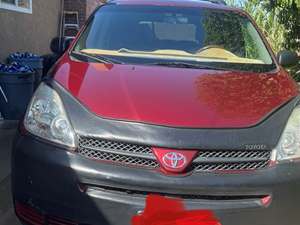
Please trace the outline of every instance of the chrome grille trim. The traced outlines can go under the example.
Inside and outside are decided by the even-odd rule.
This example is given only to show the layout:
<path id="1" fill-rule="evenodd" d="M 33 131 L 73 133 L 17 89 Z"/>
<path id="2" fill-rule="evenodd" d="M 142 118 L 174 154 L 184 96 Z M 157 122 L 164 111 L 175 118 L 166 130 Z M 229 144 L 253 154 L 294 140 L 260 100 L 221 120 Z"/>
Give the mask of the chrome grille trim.
<path id="1" fill-rule="evenodd" d="M 156 159 L 152 151 L 152 147 L 144 145 L 133 144 L 121 142 L 99 139 L 91 137 L 79 137 L 79 145 L 77 153 L 89 159 L 105 161 L 131 166 L 151 168 L 158 168 L 159 164 Z M 223 171 L 240 170 L 255 170 L 267 168 L 270 164 L 272 151 L 268 150 L 200 150 L 190 167 L 190 171 L 201 172 Z"/>

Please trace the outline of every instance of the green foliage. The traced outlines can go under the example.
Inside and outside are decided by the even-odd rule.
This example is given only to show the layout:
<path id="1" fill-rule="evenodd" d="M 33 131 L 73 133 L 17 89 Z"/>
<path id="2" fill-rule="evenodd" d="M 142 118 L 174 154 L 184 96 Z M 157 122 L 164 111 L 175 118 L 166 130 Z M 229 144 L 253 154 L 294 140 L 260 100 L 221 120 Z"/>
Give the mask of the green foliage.
<path id="1" fill-rule="evenodd" d="M 249 13 L 256 22 L 264 34 L 267 38 L 275 53 L 279 52 L 281 50 L 286 49 L 296 51 L 300 54 L 300 0 L 226 0 L 229 5 L 242 8 Z M 299 67 L 294 69 L 290 71 L 291 73 L 298 82 L 300 81 L 300 73 L 295 73 L 300 69 L 300 65 Z"/>
<path id="2" fill-rule="evenodd" d="M 243 28 L 243 34 L 245 41 L 245 57 L 247 58 L 258 59 L 259 57 L 258 51 L 259 53 L 259 51 L 256 46 L 255 42 L 248 32 L 244 26 Z"/>
<path id="3" fill-rule="evenodd" d="M 264 0 L 265 8 L 268 11 L 272 12 L 276 12 L 278 23 L 283 25 L 285 29 L 284 32 L 284 37 L 285 39 L 283 47 L 287 49 L 292 50 L 300 51 L 300 0 L 272 0 L 268 1 Z"/>
<path id="4" fill-rule="evenodd" d="M 249 21 L 243 17 L 237 14 L 224 13 L 220 12 L 218 13 L 212 12 L 209 10 L 204 13 L 203 25 L 206 31 L 206 34 L 204 38 L 204 46 L 220 46 L 225 49 L 238 56 L 251 59 L 259 59 L 259 50 L 257 46 L 256 40 L 251 36 L 249 29 Z M 220 30 L 222 31 L 222 35 L 220 35 Z"/>
<path id="5" fill-rule="evenodd" d="M 284 30 L 285 30 L 283 25 L 279 23 L 278 16 L 277 18 L 278 13 L 275 9 L 275 11 L 266 11 L 263 4 L 259 1 L 255 0 L 249 0 L 249 1 L 245 3 L 245 7 L 244 8 L 254 19 L 264 34 L 267 38 L 272 47 L 275 52 L 278 52 L 283 49 L 284 43 L 285 43 Z"/>
<path id="6" fill-rule="evenodd" d="M 283 49 L 287 49 L 296 51 L 300 52 L 300 0 L 248 0 L 244 1 L 234 0 L 227 0 L 227 3 L 230 5 L 243 8 L 246 11 L 252 16 L 269 41 L 274 51 L 277 52 Z"/>
<path id="7" fill-rule="evenodd" d="M 203 25 L 207 33 L 204 40 L 204 46 L 212 45 L 221 46 L 226 49 L 235 54 L 241 56 L 243 55 L 244 49 L 245 44 L 243 38 L 242 40 L 243 34 L 241 28 L 241 23 L 239 15 L 234 15 L 226 13 L 214 13 L 207 10 L 204 15 L 205 19 Z M 220 30 L 222 30 L 222 35 L 220 35 Z"/>

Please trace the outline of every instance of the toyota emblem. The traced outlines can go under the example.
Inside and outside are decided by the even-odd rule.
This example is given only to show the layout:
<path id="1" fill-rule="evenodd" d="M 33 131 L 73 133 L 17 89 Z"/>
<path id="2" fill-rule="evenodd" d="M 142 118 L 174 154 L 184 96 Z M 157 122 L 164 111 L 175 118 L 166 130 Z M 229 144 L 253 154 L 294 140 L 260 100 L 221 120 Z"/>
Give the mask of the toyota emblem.
<path id="1" fill-rule="evenodd" d="M 177 169 L 185 167 L 187 161 L 185 156 L 183 154 L 175 152 L 169 152 L 165 154 L 162 159 L 163 159 L 163 162 L 166 167 L 174 169 Z"/>

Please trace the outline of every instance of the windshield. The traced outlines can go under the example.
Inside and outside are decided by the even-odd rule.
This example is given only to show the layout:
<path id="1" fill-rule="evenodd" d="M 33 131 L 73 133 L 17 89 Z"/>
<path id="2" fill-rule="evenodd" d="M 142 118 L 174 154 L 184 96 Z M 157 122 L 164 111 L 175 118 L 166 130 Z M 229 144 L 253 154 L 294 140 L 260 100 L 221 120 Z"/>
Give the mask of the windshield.
<path id="1" fill-rule="evenodd" d="M 99 56 L 107 56 L 126 63 L 151 64 L 159 63 L 161 65 L 166 61 L 170 66 L 170 62 L 185 63 L 203 64 L 217 67 L 230 69 L 268 71 L 275 68 L 273 61 L 265 45 L 257 31 L 251 22 L 248 18 L 237 13 L 227 11 L 197 8 L 190 8 L 169 6 L 165 7 L 151 6 L 105 5 L 96 13 L 79 39 L 79 40 L 72 51 L 86 55 Z"/>

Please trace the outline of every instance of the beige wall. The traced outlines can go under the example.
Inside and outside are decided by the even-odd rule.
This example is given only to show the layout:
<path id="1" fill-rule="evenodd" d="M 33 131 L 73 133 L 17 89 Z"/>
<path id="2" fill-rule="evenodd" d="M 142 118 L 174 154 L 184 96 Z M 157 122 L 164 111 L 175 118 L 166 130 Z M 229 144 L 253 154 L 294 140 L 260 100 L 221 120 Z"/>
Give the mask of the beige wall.
<path id="1" fill-rule="evenodd" d="M 54 37 L 58 35 L 59 29 L 60 4 L 61 0 L 32 0 L 33 8 L 32 14 L 28 14 L 2 9 L 0 9 L 0 61 L 4 61 L 8 54 L 18 51 L 22 52 L 29 51 L 38 54 L 45 54 L 50 52 L 49 48 L 50 40 Z"/>

